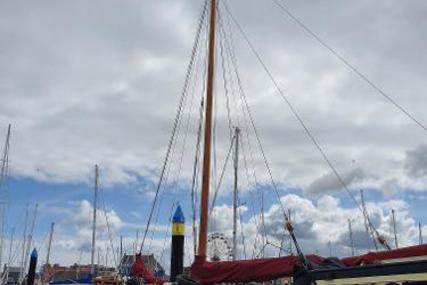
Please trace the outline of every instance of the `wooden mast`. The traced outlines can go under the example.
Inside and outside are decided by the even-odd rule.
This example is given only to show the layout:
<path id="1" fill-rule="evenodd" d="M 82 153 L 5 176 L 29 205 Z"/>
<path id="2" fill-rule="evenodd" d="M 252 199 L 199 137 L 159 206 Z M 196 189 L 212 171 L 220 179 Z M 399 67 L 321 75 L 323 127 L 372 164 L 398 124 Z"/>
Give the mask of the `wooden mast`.
<path id="1" fill-rule="evenodd" d="M 207 82 L 207 89 L 205 109 L 205 119 L 204 142 L 203 167 L 202 182 L 201 204 L 200 213 L 200 219 L 199 242 L 197 255 L 205 259 L 206 257 L 207 238 L 208 228 L 208 210 L 209 196 L 210 176 L 211 154 L 212 126 L 212 116 L 213 94 L 214 72 L 215 48 L 215 36 L 216 14 L 216 0 L 211 0 L 210 5 L 210 15 L 209 34 L 208 57 Z"/>

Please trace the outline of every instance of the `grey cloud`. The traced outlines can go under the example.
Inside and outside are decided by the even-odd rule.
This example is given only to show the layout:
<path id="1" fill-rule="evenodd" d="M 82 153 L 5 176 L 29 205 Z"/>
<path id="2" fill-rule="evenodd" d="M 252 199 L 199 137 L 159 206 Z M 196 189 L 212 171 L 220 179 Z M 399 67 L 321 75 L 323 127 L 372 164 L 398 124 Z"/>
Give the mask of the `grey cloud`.
<path id="1" fill-rule="evenodd" d="M 153 179 L 163 157 L 186 67 L 201 5 L 201 1 L 147 1 L 143 2 L 127 1 L 75 1 L 63 3 L 45 0 L 35 5 L 21 1 L 5 1 L 0 4 L 0 95 L 0 131 L 9 122 L 13 124 L 12 159 L 12 175 L 57 182 L 87 181 L 93 163 L 100 163 L 106 174 L 105 180 L 112 183 L 129 183 L 142 175 Z M 403 182 L 402 165 L 393 163 L 419 136 L 419 130 L 343 66 L 281 13 L 273 3 L 232 1 L 229 6 L 312 131 L 342 173 L 352 160 L 357 160 L 360 173 L 344 173 L 351 183 L 369 176 L 395 178 L 395 185 Z M 288 6 L 297 16 L 420 119 L 427 122 L 422 107 L 427 58 L 418 52 L 426 46 L 424 34 L 426 2 L 414 1 L 409 4 L 398 1 L 332 1 L 327 6 L 314 1 L 288 1 Z M 337 189 L 330 176 L 320 177 L 327 169 L 322 159 L 291 115 L 235 28 L 232 28 L 240 73 L 266 153 L 277 181 L 316 191 Z M 190 113 L 189 137 L 185 151 L 182 175 L 188 178 L 191 172 L 198 110 Z M 227 126 L 221 77 L 218 73 L 217 80 L 218 126 L 226 130 Z M 254 147 L 254 163 L 261 183 L 269 180 L 259 150 Z M 218 131 L 217 141 L 219 161 L 223 159 L 229 142 L 226 132 Z M 171 161 L 173 167 L 178 167 L 179 155 Z M 182 133 L 176 149 L 182 150 Z M 250 137 L 253 147 L 257 144 L 251 131 Z M 201 97 L 196 87 L 196 101 Z"/>
<path id="2" fill-rule="evenodd" d="M 424 177 L 427 173 L 427 144 L 421 144 L 412 149 L 406 151 L 405 168 L 406 172 L 409 176 L 417 178 L 422 177 Z"/>
<path id="3" fill-rule="evenodd" d="M 333 192 L 342 189 L 342 185 L 334 173 L 330 172 L 331 173 L 326 174 L 315 180 L 305 189 L 309 193 L 316 193 Z M 363 182 L 368 176 L 362 169 L 358 168 L 346 172 L 341 175 L 344 183 L 349 186 L 354 183 Z"/>
<path id="4" fill-rule="evenodd" d="M 284 204 L 290 206 L 298 240 L 304 253 L 317 253 L 324 256 L 329 256 L 329 242 L 332 242 L 332 255 L 345 256 L 349 255 L 349 236 L 347 218 L 352 219 L 353 233 L 357 255 L 373 249 L 372 241 L 365 232 L 362 216 L 356 207 L 343 207 L 340 200 L 329 196 L 323 196 L 315 203 L 306 198 L 295 195 L 285 195 L 281 199 Z M 87 202 L 80 202 L 71 209 L 66 221 L 58 221 L 52 261 L 66 264 L 72 260 L 78 260 L 80 250 L 88 249 L 91 234 L 90 223 L 91 205 Z M 417 242 L 417 225 L 408 208 L 408 204 L 402 200 L 392 200 L 387 202 L 371 203 L 366 204 L 378 230 L 386 236 L 390 245 L 394 246 L 391 224 L 391 208 L 395 209 L 398 237 L 400 246 L 412 245 Z M 255 220 L 259 219 L 258 214 L 254 215 L 250 214 L 248 218 L 243 224 L 243 229 L 246 241 L 246 250 L 249 257 L 260 252 L 263 245 L 260 236 L 263 230 L 261 227 L 257 227 Z M 265 213 L 266 226 L 269 241 L 280 245 L 284 231 L 283 215 L 277 204 L 273 204 Z M 224 204 L 216 207 L 211 222 L 211 231 L 218 231 L 231 238 L 231 226 L 232 206 Z M 167 265 L 170 237 L 166 241 L 166 248 L 164 247 L 165 241 L 162 234 L 149 241 L 152 251 Z M 108 236 L 102 233 L 105 229 L 105 221 L 102 214 L 99 219 L 100 223 L 98 242 L 102 249 L 109 245 Z M 125 251 L 129 252 L 133 250 L 134 237 L 125 237 Z M 277 256 L 278 249 L 268 245 L 265 250 L 265 256 Z M 116 220 L 113 231 L 128 225 L 118 217 L 121 221 Z M 186 252 L 186 264 L 190 264 L 192 257 L 192 248 Z M 238 228 L 239 244 L 239 256 L 243 257 L 240 236 L 240 224 Z M 192 242 L 191 231 L 188 231 L 187 243 L 190 249 Z M 285 248 L 289 248 L 289 239 L 286 234 L 283 240 Z M 161 231 L 165 230 L 171 225 L 155 225 Z M 71 221 L 76 225 L 74 234 L 69 231 Z M 82 262 L 88 262 L 90 256 L 86 254 Z M 109 212 L 109 217 L 113 218 L 117 216 L 113 212 Z M 62 230 L 67 227 L 66 233 Z M 38 237 L 41 241 L 44 237 Z"/>

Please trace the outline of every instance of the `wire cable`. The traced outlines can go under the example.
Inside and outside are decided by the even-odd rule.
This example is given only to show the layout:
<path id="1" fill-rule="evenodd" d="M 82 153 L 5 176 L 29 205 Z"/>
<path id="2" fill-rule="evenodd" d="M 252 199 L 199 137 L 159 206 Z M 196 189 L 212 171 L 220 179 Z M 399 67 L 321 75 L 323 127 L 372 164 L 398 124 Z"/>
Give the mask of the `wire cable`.
<path id="1" fill-rule="evenodd" d="M 278 0 L 271 0 L 284 12 L 294 21 L 306 32 L 310 35 L 324 47 L 328 50 L 338 59 L 351 70 L 360 78 L 368 84 L 382 96 L 391 104 L 405 115 L 417 125 L 427 132 L 427 127 L 406 109 L 401 105 L 397 102 L 390 96 L 381 88 L 371 80 L 363 73 L 359 70 L 351 63 L 347 60 L 344 57 L 328 44 L 317 34 L 307 26 L 293 14 L 290 11 L 284 4 L 280 4 Z M 284 0 L 281 1 L 285 2 Z"/>
<path id="2" fill-rule="evenodd" d="M 249 126 L 248 122 L 247 113 L 245 109 L 242 97 L 245 93 L 240 77 L 237 66 L 237 61 L 235 56 L 232 32 L 229 17 L 226 18 L 227 22 L 229 37 L 227 37 L 227 33 L 224 31 L 224 27 L 222 17 L 219 17 L 219 22 L 220 30 L 224 36 L 225 39 L 226 53 L 228 61 L 228 68 L 230 71 L 233 70 L 235 75 L 238 87 L 238 92 L 240 96 L 240 108 L 243 115 L 244 129 L 243 127 L 242 131 L 245 135 L 247 142 L 250 155 L 250 159 L 252 167 L 254 181 L 254 185 L 253 187 L 256 191 L 257 196 L 260 207 L 262 228 L 263 228 L 262 234 L 263 240 L 264 244 L 266 239 L 266 234 L 264 222 L 264 209 L 263 205 L 260 191 L 258 186 L 258 182 L 255 165 L 254 158 L 251 141 L 249 135 Z M 240 142 L 243 154 L 245 168 L 249 184 L 249 177 L 245 147 L 242 139 Z M 237 116 L 238 125 L 242 126 L 240 122 L 239 116 Z M 237 109 L 238 109 L 236 100 L 234 100 Z M 231 80 L 233 77 L 230 73 Z M 256 244 L 253 245 L 256 247 Z M 248 183 L 249 189 L 250 187 Z"/>
<path id="3" fill-rule="evenodd" d="M 298 113 L 284 93 L 282 89 L 277 81 L 271 72 L 268 68 L 258 52 L 241 26 L 237 21 L 234 16 L 228 8 L 224 1 L 222 2 L 228 13 L 252 52 L 255 56 L 274 85 L 281 97 L 286 103 L 288 107 L 305 132 L 308 137 L 312 142 L 321 155 L 324 160 L 331 170 L 336 177 L 338 181 L 349 195 L 360 211 L 363 212 L 362 208 L 353 194 L 350 190 L 340 174 L 339 173 L 326 154 L 326 153 L 320 145 Z M 272 178 L 271 170 L 269 166 L 267 166 L 268 171 L 270 176 L 272 180 L 273 187 L 275 190 L 277 196 L 278 194 L 274 180 Z M 378 232 L 372 224 L 371 225 L 378 237 L 380 236 Z M 285 218 L 288 223 L 288 218 L 285 212 L 284 212 Z M 265 154 L 263 150 L 261 152 L 265 160 Z M 280 203 L 283 211 L 284 211 L 283 205 Z M 389 246 L 386 244 L 384 245 L 387 247 Z"/>
<path id="4" fill-rule="evenodd" d="M 199 45 L 199 41 L 201 32 L 205 18 L 207 10 L 207 1 L 205 1 L 201 16 L 200 17 L 195 39 L 192 50 L 184 84 L 181 96 L 177 110 L 173 126 L 171 135 L 165 157 L 156 189 L 155 195 L 146 226 L 140 247 L 139 253 L 142 253 L 142 251 L 145 241 L 150 225 L 154 210 L 162 183 L 165 172 L 167 166 L 173 143 L 174 142 L 178 124 L 180 120 L 183 106 L 187 94 L 187 90 L 196 55 Z"/>

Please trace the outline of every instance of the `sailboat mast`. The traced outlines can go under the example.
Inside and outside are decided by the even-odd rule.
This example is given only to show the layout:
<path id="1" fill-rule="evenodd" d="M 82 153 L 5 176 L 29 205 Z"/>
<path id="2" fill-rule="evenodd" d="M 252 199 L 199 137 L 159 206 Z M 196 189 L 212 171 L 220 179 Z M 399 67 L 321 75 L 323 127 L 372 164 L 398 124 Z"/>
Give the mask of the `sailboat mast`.
<path id="1" fill-rule="evenodd" d="M 11 231 L 10 241 L 9 248 L 8 267 L 9 265 L 10 267 L 12 260 L 13 253 L 12 250 L 13 252 L 13 247 L 15 232 L 15 228 L 13 227 Z"/>
<path id="2" fill-rule="evenodd" d="M 5 181 L 6 175 L 7 175 L 8 159 L 9 146 L 10 140 L 11 130 L 11 126 L 9 123 L 8 128 L 7 135 L 4 149 L 2 159 L 2 164 L 0 182 L 1 180 L 0 187 L 1 187 Z"/>
<path id="3" fill-rule="evenodd" d="M 24 257 L 23 269 L 22 270 L 22 276 L 20 277 L 24 278 L 24 274 L 27 268 L 28 260 L 30 253 L 33 240 L 33 237 L 35 225 L 37 214 L 38 209 L 38 205 L 36 202 L 33 213 L 33 218 L 32 220 L 29 234 L 27 235 L 26 246 Z M 21 279 L 21 283 L 22 281 L 24 279 Z"/>
<path id="4" fill-rule="evenodd" d="M 362 189 L 360 191 L 361 201 L 363 213 L 364 223 L 367 236 L 372 238 L 375 249 L 378 250 L 378 248 L 374 233 L 369 222 L 369 215 L 366 206 L 364 197 L 364 193 Z"/>
<path id="5" fill-rule="evenodd" d="M 46 261 L 46 265 L 49 266 L 50 253 L 51 249 L 52 240 L 53 236 L 54 228 L 55 223 L 53 222 L 52 221 L 51 226 L 49 238 L 47 253 Z"/>
<path id="6" fill-rule="evenodd" d="M 29 210 L 29 206 L 27 203 L 26 208 L 24 224 L 24 229 L 22 243 L 22 252 L 20 266 L 20 274 L 19 279 L 21 283 L 22 278 L 23 280 L 25 265 L 25 251 L 27 239 L 27 232 L 28 222 Z"/>
<path id="7" fill-rule="evenodd" d="M 211 155 L 212 125 L 212 116 L 213 94 L 214 72 L 215 48 L 215 36 L 216 14 L 216 0 L 211 0 L 210 5 L 209 43 L 208 48 L 207 89 L 205 109 L 204 147 L 203 160 L 202 188 L 201 195 L 200 219 L 199 242 L 197 255 L 203 258 L 206 258 L 207 239 L 208 227 L 208 217 L 210 177 Z"/>
<path id="8" fill-rule="evenodd" d="M 95 272 L 94 261 L 95 256 L 96 236 L 96 218 L 98 189 L 98 180 L 99 174 L 98 165 L 95 165 L 95 175 L 94 192 L 93 213 L 92 237 L 91 260 L 91 275 L 93 276 Z"/>
<path id="9" fill-rule="evenodd" d="M 353 237 L 352 224 L 350 219 L 348 219 L 349 236 L 350 241 L 351 255 L 352 256 L 356 255 L 355 254 L 354 241 Z"/>
<path id="10" fill-rule="evenodd" d="M 395 213 L 394 209 L 391 210 L 392 216 L 392 222 L 393 228 L 394 238 L 395 244 L 395 248 L 398 248 L 398 242 L 396 230 L 395 214 Z"/>
<path id="11" fill-rule="evenodd" d="M 233 260 L 236 260 L 237 250 L 237 211 L 239 206 L 238 203 L 238 154 L 239 138 L 239 134 L 240 130 L 237 126 L 235 129 L 235 143 L 234 164 L 234 181 L 233 202 L 233 254 L 232 256 Z"/>
<path id="12" fill-rule="evenodd" d="M 6 220 L 6 204 L 7 200 L 6 195 L 6 189 L 2 189 L 5 184 L 8 170 L 8 161 L 9 145 L 11 130 L 11 126 L 9 123 L 8 128 L 7 135 L 3 153 L 2 160 L 2 164 L 0 176 L 0 213 L 1 217 L 0 222 L 1 220 L 0 239 L 0 267 L 2 266 L 2 262 L 4 243 L 4 236 Z"/>

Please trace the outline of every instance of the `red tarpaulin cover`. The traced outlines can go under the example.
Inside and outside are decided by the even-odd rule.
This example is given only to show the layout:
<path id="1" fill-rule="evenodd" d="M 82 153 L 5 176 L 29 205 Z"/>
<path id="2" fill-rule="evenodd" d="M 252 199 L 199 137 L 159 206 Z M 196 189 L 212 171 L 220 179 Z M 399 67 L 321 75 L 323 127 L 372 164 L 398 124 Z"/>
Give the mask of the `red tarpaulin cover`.
<path id="1" fill-rule="evenodd" d="M 397 249 L 387 251 L 371 252 L 363 255 L 344 258 L 343 257 L 342 262 L 347 266 L 357 266 L 357 265 L 373 263 L 377 261 L 385 260 L 390 259 L 395 259 L 412 257 L 423 256 L 427 256 L 427 244 L 423 245 L 413 246 L 408 247 L 404 247 Z"/>
<path id="2" fill-rule="evenodd" d="M 142 277 L 146 283 L 149 283 L 162 284 L 165 282 L 161 279 L 157 278 L 145 267 L 143 259 L 141 254 L 136 254 L 135 261 L 131 268 L 131 270 L 130 275 L 134 277 Z"/>
<path id="3" fill-rule="evenodd" d="M 294 256 L 289 256 L 274 258 L 269 258 L 249 260 L 210 262 L 206 261 L 201 257 L 197 256 L 191 268 L 191 278 L 202 284 L 210 284 L 228 282 L 244 282 L 255 281 L 260 282 L 272 280 L 285 277 L 289 277 L 293 274 L 295 267 L 298 263 L 298 257 Z M 412 257 L 427 255 L 427 245 L 412 246 L 389 251 L 374 252 L 370 252 L 364 255 L 344 258 L 342 261 L 346 266 L 356 266 L 365 263 L 371 263 L 378 261 L 389 259 Z M 307 258 L 310 262 L 319 264 L 325 259 L 315 255 L 308 255 Z"/>
<path id="4" fill-rule="evenodd" d="M 272 280 L 292 275 L 294 268 L 298 261 L 298 257 L 294 256 L 289 256 L 274 258 L 268 258 L 248 260 L 231 261 L 211 262 L 204 261 L 202 257 L 197 256 L 191 268 L 191 278 L 203 284 L 208 284 L 228 282 L 246 282 L 255 281 L 259 282 Z M 311 262 L 319 263 L 323 261 L 323 258 L 315 255 L 306 256 Z"/>

